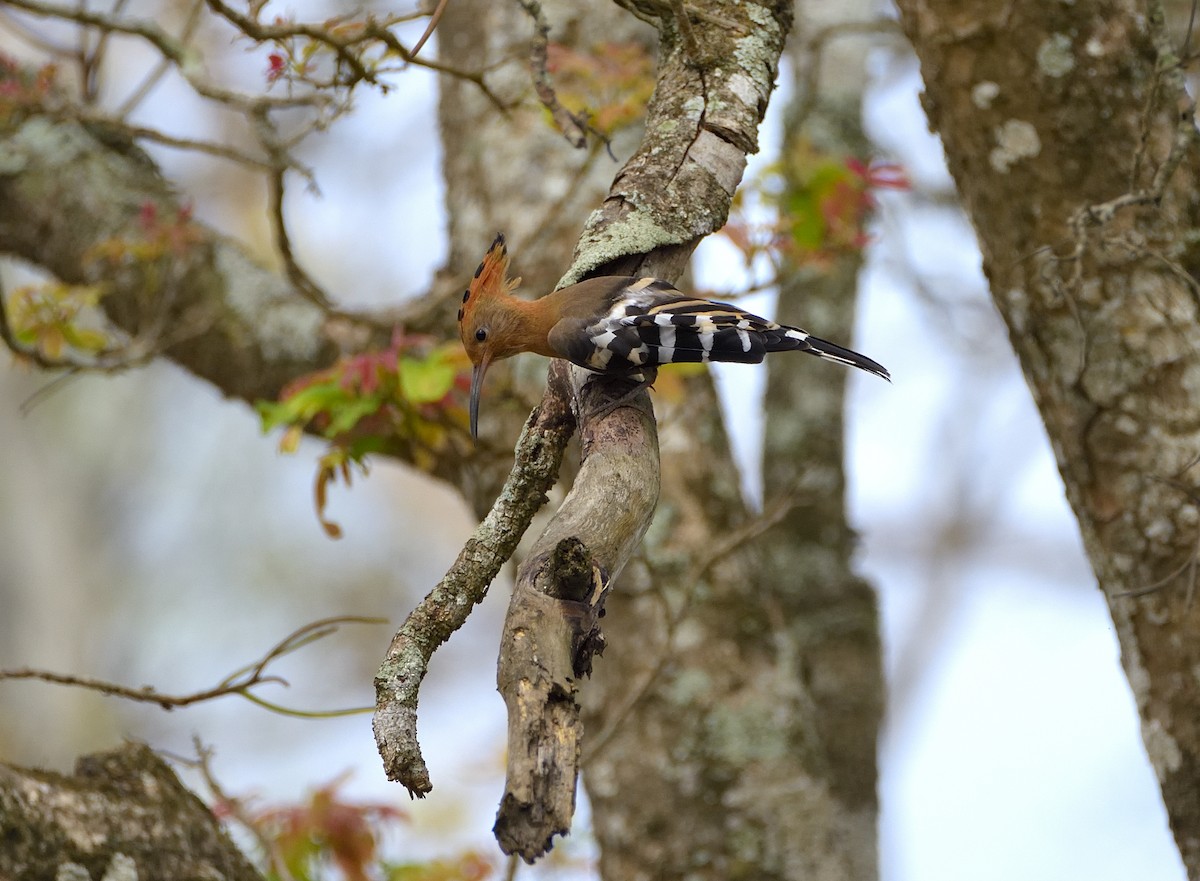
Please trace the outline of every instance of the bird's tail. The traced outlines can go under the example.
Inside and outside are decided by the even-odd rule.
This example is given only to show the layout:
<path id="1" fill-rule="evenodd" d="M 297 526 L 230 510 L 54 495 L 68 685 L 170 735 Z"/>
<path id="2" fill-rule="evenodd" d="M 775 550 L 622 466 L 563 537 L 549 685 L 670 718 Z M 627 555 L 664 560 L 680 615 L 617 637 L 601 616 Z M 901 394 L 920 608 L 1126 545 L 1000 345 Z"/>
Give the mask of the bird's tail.
<path id="1" fill-rule="evenodd" d="M 880 377 L 890 382 L 891 378 L 888 370 L 873 360 L 857 352 L 819 338 L 809 335 L 804 341 L 807 345 L 807 351 L 819 357 L 856 367 Z"/>

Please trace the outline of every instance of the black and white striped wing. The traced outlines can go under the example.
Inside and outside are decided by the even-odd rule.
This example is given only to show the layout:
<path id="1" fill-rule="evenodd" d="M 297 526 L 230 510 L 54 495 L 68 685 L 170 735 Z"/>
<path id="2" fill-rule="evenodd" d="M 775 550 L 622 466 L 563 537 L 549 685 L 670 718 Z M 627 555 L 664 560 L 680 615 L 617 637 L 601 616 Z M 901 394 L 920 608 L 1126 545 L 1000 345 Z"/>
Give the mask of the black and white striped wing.
<path id="1" fill-rule="evenodd" d="M 707 362 L 760 363 L 767 353 L 796 350 L 861 369 L 890 381 L 890 374 L 883 366 L 855 351 L 813 336 L 804 330 L 770 321 L 731 304 L 686 296 L 662 282 L 658 282 L 656 303 L 620 318 L 619 325 L 636 332 L 637 340 L 629 339 L 630 353 L 625 357 L 632 362 L 647 358 L 646 363 Z M 616 331 L 616 338 L 622 338 L 622 331 Z"/>
<path id="2" fill-rule="evenodd" d="M 596 371 L 623 374 L 636 373 L 643 368 L 681 362 L 696 363 L 720 362 L 760 363 L 768 352 L 802 350 L 889 378 L 887 371 L 875 362 L 855 352 L 814 337 L 799 328 L 783 326 L 729 304 L 686 296 L 668 283 L 657 279 L 639 279 L 620 290 L 603 316 L 589 322 L 578 337 L 571 361 Z"/>

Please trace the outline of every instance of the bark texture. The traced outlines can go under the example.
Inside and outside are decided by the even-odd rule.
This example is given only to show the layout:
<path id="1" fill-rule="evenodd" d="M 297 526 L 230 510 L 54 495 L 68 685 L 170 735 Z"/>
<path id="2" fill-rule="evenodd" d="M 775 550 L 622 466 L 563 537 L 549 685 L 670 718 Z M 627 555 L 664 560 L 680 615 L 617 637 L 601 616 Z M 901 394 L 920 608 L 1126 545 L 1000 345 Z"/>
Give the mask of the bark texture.
<path id="1" fill-rule="evenodd" d="M 68 878 L 206 879 L 230 881 L 260 881 L 261 876 L 238 850 L 208 808 L 179 782 L 172 770 L 146 746 L 129 744 L 109 752 L 80 758 L 73 777 L 0 765 L 0 878 L 27 881 L 61 881 Z"/>
<path id="2" fill-rule="evenodd" d="M 1193 600 L 1200 520 L 1196 494 L 1200 420 L 1200 298 L 1197 280 L 1198 171 L 1193 110 L 1159 4 L 1129 1 L 1050 4 L 1032 1 L 1004 4 L 901 0 L 902 21 L 921 61 L 925 85 L 924 106 L 943 143 L 960 194 L 977 231 L 991 288 L 1047 428 L 1088 555 L 1113 617 L 1127 674 L 1141 715 L 1144 741 L 1162 788 L 1170 822 L 1190 877 L 1200 878 L 1200 642 L 1200 606 Z"/>

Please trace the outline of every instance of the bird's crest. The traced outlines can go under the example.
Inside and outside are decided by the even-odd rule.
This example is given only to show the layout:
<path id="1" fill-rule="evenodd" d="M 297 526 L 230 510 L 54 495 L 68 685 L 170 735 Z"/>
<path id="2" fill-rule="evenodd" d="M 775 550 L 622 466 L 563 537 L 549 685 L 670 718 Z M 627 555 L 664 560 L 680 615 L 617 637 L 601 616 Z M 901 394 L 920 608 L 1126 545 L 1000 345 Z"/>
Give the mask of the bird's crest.
<path id="1" fill-rule="evenodd" d="M 457 319 L 461 323 L 470 316 L 480 302 L 492 297 L 511 295 L 521 282 L 521 278 L 511 279 L 507 277 L 509 261 L 505 240 L 502 233 L 497 233 L 496 237 L 479 265 L 469 286 L 464 292 Z"/>

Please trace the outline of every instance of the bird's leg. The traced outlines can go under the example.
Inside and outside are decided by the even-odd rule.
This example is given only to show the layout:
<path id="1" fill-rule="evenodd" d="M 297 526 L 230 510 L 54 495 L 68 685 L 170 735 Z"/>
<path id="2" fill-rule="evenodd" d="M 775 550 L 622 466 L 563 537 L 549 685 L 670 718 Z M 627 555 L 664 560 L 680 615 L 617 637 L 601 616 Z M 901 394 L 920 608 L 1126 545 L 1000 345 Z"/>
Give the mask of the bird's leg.
<path id="1" fill-rule="evenodd" d="M 657 376 L 657 367 L 645 367 L 640 374 L 642 379 L 636 380 L 630 379 L 635 383 L 619 397 L 604 404 L 590 413 L 592 419 L 599 420 L 609 415 L 622 407 L 632 406 L 633 400 L 642 389 L 647 388 L 652 389 Z"/>

